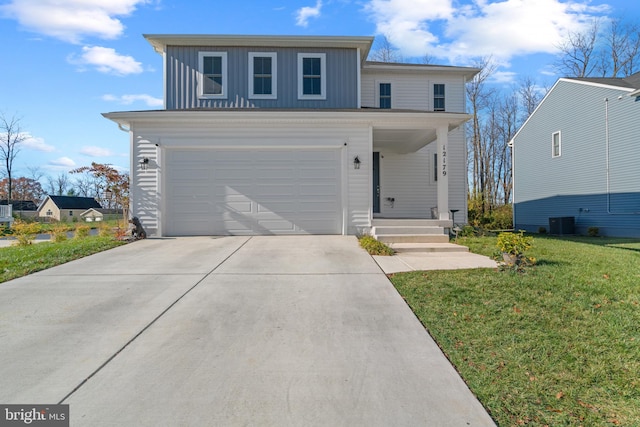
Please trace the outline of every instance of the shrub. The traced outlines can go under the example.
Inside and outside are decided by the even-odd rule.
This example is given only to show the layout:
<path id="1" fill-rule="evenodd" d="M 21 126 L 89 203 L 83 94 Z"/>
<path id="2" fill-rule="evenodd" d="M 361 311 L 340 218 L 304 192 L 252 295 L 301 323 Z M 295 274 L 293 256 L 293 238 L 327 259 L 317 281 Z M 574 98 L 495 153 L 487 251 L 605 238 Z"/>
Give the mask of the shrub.
<path id="1" fill-rule="evenodd" d="M 476 235 L 476 230 L 473 226 L 469 225 L 465 225 L 460 231 L 458 235 L 461 237 L 472 237 Z"/>
<path id="2" fill-rule="evenodd" d="M 533 246 L 533 238 L 530 236 L 525 236 L 522 230 L 519 233 L 505 232 L 498 235 L 496 244 L 499 250 L 503 253 L 518 256 L 523 254 Z"/>
<path id="3" fill-rule="evenodd" d="M 32 244 L 32 243 L 39 231 L 40 227 L 38 223 L 31 222 L 27 222 L 20 220 L 16 220 L 13 225 L 13 234 L 16 238 L 19 246 L 26 246 Z"/>
<path id="4" fill-rule="evenodd" d="M 57 243 L 63 242 L 63 241 L 67 240 L 67 233 L 68 229 L 66 226 L 58 224 L 59 225 L 54 226 L 51 231 L 52 235 L 52 240 Z"/>
<path id="5" fill-rule="evenodd" d="M 547 233 L 547 229 L 543 226 L 542 226 L 538 228 L 538 233 L 541 234 L 545 234 Z"/>
<path id="6" fill-rule="evenodd" d="M 110 226 L 104 223 L 103 223 L 98 227 L 100 237 L 107 237 L 113 235 L 113 234 L 112 230 Z"/>
<path id="7" fill-rule="evenodd" d="M 591 226 L 592 227 L 588 227 L 587 232 L 590 237 L 597 237 L 599 234 L 599 227 Z"/>
<path id="8" fill-rule="evenodd" d="M 359 238 L 359 242 L 361 247 L 367 251 L 371 255 L 380 255 L 389 256 L 394 254 L 394 251 L 390 247 L 383 243 L 377 240 L 371 236 L 366 235 Z"/>
<path id="9" fill-rule="evenodd" d="M 76 227 L 75 232 L 75 238 L 80 239 L 85 238 L 89 235 L 90 227 L 85 225 L 81 225 Z"/>

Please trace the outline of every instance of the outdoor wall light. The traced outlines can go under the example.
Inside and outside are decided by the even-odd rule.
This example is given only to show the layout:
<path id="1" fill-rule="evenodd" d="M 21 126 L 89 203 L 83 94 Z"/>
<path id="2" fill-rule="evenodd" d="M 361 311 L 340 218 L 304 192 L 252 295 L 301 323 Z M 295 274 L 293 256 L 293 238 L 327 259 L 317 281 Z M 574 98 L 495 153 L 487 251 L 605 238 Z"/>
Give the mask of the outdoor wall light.
<path id="1" fill-rule="evenodd" d="M 356 156 L 353 161 L 354 169 L 360 169 L 361 162 L 358 156 Z"/>
<path id="2" fill-rule="evenodd" d="M 139 161 L 140 166 L 141 170 L 146 171 L 148 168 L 150 159 L 146 157 L 145 157 Z"/>

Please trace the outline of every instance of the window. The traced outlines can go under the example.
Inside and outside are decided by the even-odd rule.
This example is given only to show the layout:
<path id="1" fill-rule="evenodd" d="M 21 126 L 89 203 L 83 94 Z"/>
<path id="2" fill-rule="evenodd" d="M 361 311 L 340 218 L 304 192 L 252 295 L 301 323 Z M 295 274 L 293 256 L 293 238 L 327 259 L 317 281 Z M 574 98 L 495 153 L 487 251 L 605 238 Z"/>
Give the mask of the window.
<path id="1" fill-rule="evenodd" d="M 326 99 L 326 54 L 298 53 L 298 99 Z"/>
<path id="2" fill-rule="evenodd" d="M 73 216 L 73 211 L 70 210 L 69 212 L 69 216 Z"/>
<path id="3" fill-rule="evenodd" d="M 277 99 L 277 58 L 276 53 L 249 52 L 249 97 L 256 99 Z"/>
<path id="4" fill-rule="evenodd" d="M 391 83 L 379 83 L 379 108 L 384 109 L 391 109 Z"/>
<path id="5" fill-rule="evenodd" d="M 199 96 L 205 98 L 227 98 L 227 56 L 226 52 L 199 52 Z"/>
<path id="6" fill-rule="evenodd" d="M 434 111 L 445 111 L 445 84 L 433 84 L 433 98 Z"/>
<path id="7" fill-rule="evenodd" d="M 46 213 L 46 216 L 53 216 L 53 213 L 49 208 Z"/>
<path id="8" fill-rule="evenodd" d="M 560 157 L 561 155 L 561 134 L 559 130 L 558 132 L 554 132 L 552 135 L 552 157 Z"/>

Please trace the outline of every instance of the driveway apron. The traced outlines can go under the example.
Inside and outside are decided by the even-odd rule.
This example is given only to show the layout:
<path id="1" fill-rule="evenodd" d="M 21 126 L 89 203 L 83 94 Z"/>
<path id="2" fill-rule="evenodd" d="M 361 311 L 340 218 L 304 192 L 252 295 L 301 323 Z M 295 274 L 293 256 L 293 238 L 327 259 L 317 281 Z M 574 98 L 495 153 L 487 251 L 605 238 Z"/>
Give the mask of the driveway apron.
<path id="1" fill-rule="evenodd" d="M 355 237 L 335 236 L 250 237 L 150 239 L 127 245 L 0 285 L 0 403 L 69 403 L 71 426 L 491 426 L 492 421 L 371 257 L 358 247 Z"/>

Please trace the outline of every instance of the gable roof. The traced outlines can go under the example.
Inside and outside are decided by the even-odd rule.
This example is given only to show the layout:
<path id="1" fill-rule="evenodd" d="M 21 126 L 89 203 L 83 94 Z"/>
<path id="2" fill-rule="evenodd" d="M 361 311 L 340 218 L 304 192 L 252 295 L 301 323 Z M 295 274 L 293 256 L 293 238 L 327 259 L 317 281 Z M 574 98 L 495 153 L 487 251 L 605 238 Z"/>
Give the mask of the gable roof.
<path id="1" fill-rule="evenodd" d="M 101 208 L 101 206 L 94 198 L 88 197 L 64 196 L 48 196 L 47 198 L 51 200 L 59 209 L 81 209 L 86 210 L 92 208 Z M 41 204 L 42 207 L 46 200 Z"/>
<path id="2" fill-rule="evenodd" d="M 37 206 L 34 201 L 30 200 L 13 200 L 9 201 L 5 200 L 0 200 L 0 205 L 6 205 L 10 204 L 13 205 L 13 211 L 37 211 Z"/>
<path id="3" fill-rule="evenodd" d="M 634 74 L 626 77 L 619 78 L 603 77 L 592 78 L 594 77 L 574 78 L 567 78 L 567 80 L 573 80 L 581 82 L 585 82 L 618 87 L 630 89 L 640 89 L 640 71 Z"/>

